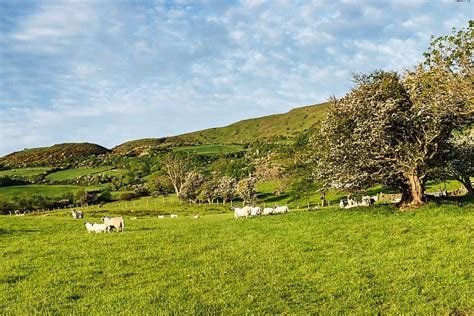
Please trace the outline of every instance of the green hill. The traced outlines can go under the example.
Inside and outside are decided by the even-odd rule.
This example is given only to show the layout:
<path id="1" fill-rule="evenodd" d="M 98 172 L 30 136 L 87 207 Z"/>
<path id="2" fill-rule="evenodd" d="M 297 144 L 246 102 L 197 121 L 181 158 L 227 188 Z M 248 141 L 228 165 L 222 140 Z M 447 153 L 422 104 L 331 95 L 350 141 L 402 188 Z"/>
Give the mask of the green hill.
<path id="1" fill-rule="evenodd" d="M 329 103 L 314 105 L 296 108 L 286 113 L 272 115 L 239 121 L 228 126 L 207 129 L 164 138 L 153 138 L 141 139 L 127 142 L 117 146 L 112 149 L 112 153 L 131 153 L 138 154 L 152 147 L 158 147 L 180 145 L 207 144 L 240 144 L 249 143 L 259 140 L 267 141 L 290 140 L 295 138 L 298 134 L 307 130 L 312 126 L 319 123 L 323 119 Z"/>
<path id="2" fill-rule="evenodd" d="M 67 160 L 85 156 L 105 154 L 111 151 L 97 144 L 87 143 L 64 143 L 62 144 L 57 144 L 50 147 L 43 147 L 30 149 L 26 149 L 22 151 L 15 152 L 0 158 L 0 164 L 11 167 L 24 167 L 29 166 L 52 165 L 63 162 Z"/>
<path id="3" fill-rule="evenodd" d="M 192 145 L 226 145 L 252 143 L 257 140 L 270 142 L 283 141 L 290 141 L 300 134 L 319 122 L 324 118 L 328 105 L 327 103 L 296 108 L 286 113 L 272 115 L 240 121 L 224 127 L 211 128 L 170 137 L 138 139 L 121 144 L 112 149 L 112 153 L 122 155 L 126 154 L 134 156 L 145 154 L 152 148 L 156 149 Z M 52 166 L 85 156 L 105 154 L 111 151 L 99 145 L 88 143 L 65 143 L 46 147 L 36 148 L 15 152 L 0 158 L 0 165 L 11 167 Z"/>

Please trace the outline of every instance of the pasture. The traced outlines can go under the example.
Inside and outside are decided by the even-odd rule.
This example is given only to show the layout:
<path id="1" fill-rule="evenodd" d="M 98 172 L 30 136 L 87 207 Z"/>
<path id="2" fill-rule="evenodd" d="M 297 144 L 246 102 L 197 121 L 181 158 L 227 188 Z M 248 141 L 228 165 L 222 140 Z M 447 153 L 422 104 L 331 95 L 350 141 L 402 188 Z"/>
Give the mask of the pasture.
<path id="1" fill-rule="evenodd" d="M 179 219 L 158 219 L 155 214 L 140 213 L 135 221 L 125 214 L 125 233 L 87 234 L 83 221 L 98 221 L 103 214 L 119 214 L 117 210 L 85 210 L 85 219 L 76 221 L 65 211 L 22 217 L 2 216 L 0 223 L 0 309 L 6 314 L 97 314 L 114 313 L 139 314 L 162 313 L 192 314 L 207 313 L 242 314 L 248 313 L 397 314 L 441 314 L 474 312 L 474 258 L 472 239 L 474 219 L 473 205 L 430 204 L 416 211 L 401 212 L 390 206 L 379 206 L 346 210 L 327 208 L 315 211 L 293 211 L 288 214 L 237 220 L 224 207 L 208 213 L 201 204 L 202 217 L 194 221 L 174 207 Z"/>
<path id="2" fill-rule="evenodd" d="M 31 178 L 44 174 L 46 174 L 52 168 L 46 167 L 37 167 L 33 168 L 24 168 L 14 169 L 4 170 L 0 171 L 0 177 L 6 176 L 10 177 L 25 178 Z"/>
<path id="3" fill-rule="evenodd" d="M 66 180 L 75 179 L 82 176 L 91 175 L 100 173 L 105 172 L 113 168 L 114 167 L 106 166 L 100 166 L 102 167 L 88 168 L 80 168 L 63 170 L 52 173 L 46 176 L 47 181 L 48 180 L 55 181 L 62 181 Z"/>
<path id="4" fill-rule="evenodd" d="M 0 187 L 0 200 L 8 201 L 15 197 L 38 195 L 44 196 L 55 197 L 61 196 L 68 193 L 73 193 L 77 191 L 82 188 L 84 188 L 87 190 L 93 190 L 99 188 L 96 186 L 89 186 L 85 187 L 72 185 L 40 185 L 33 184 L 29 185 L 25 185 L 5 187 Z"/>
<path id="5" fill-rule="evenodd" d="M 179 152 L 187 152 L 199 155 L 213 155 L 226 154 L 238 152 L 243 151 L 243 145 L 199 145 L 195 146 L 187 146 L 177 147 L 172 150 Z"/>

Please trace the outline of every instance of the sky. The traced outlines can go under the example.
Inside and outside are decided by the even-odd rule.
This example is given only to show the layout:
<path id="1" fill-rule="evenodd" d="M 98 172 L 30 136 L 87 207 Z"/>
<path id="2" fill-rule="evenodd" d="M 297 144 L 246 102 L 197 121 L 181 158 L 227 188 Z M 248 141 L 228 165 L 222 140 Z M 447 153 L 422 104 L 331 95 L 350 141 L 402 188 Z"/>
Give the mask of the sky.
<path id="1" fill-rule="evenodd" d="M 324 102 L 331 96 L 341 97 L 352 88 L 351 74 L 379 69 L 404 71 L 420 62 L 432 36 L 448 35 L 452 28 L 467 27 L 469 19 L 474 19 L 474 3 L 451 0 L 411 1 L 365 1 L 333 0 L 299 1 L 293 0 L 191 1 L 99 0 L 95 1 L 15 0 L 0 0 L 0 155 L 26 148 L 45 146 L 66 142 L 94 142 L 110 148 L 123 142 L 139 138 L 168 136 L 206 128 L 226 125 L 242 119 L 285 112 L 295 107 Z"/>

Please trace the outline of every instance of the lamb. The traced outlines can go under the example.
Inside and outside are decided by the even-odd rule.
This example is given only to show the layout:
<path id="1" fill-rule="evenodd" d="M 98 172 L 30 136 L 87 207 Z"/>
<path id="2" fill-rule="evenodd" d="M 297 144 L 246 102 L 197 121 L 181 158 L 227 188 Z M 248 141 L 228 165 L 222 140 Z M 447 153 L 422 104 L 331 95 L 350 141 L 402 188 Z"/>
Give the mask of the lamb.
<path id="1" fill-rule="evenodd" d="M 234 212 L 234 216 L 236 219 L 240 217 L 244 217 L 246 218 L 250 215 L 251 211 L 251 208 L 248 206 L 244 206 L 246 207 L 240 208 L 233 207 Z"/>
<path id="2" fill-rule="evenodd" d="M 106 226 L 109 231 L 113 228 L 114 228 L 118 231 L 124 232 L 124 221 L 123 217 L 116 217 L 112 218 L 108 217 L 102 217 L 101 219 Z"/>
<path id="3" fill-rule="evenodd" d="M 89 233 L 94 232 L 96 233 L 107 232 L 105 231 L 110 232 L 107 225 L 105 224 L 90 223 L 86 222 L 85 225 L 86 228 Z"/>

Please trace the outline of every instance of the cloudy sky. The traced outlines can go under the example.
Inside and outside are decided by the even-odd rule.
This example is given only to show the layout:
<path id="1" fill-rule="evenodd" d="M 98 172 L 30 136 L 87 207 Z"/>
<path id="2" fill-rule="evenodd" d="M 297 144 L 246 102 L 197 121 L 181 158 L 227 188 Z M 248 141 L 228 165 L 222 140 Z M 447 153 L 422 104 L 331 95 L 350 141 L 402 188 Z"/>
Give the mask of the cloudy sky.
<path id="1" fill-rule="evenodd" d="M 94 142 L 110 147 L 131 139 L 166 136 L 216 126 L 222 126 L 241 119 L 288 111 L 294 107 L 322 102 L 332 95 L 341 96 L 351 88 L 351 72 L 366 72 L 376 69 L 404 69 L 418 62 L 432 35 L 449 34 L 452 27 L 465 27 L 474 14 L 474 3 L 459 3 L 454 0 L 440 1 L 395 0 L 391 1 L 309 1 L 275 0 L 268 2 L 260 0 L 230 1 L 221 0 L 183 1 L 106 0 L 81 1 L 0 0 L 0 155 L 27 147 L 47 146 L 63 142 Z"/>

